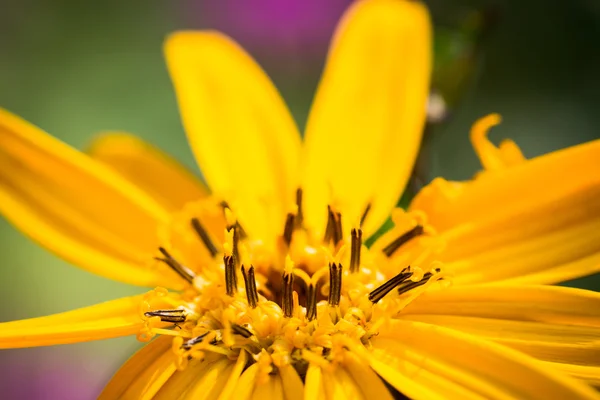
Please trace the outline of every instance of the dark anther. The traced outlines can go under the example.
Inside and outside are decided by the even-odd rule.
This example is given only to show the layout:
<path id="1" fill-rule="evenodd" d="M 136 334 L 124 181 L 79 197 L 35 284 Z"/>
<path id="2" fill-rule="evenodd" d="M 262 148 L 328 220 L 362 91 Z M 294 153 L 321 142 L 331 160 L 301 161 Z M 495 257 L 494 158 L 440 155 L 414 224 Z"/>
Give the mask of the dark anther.
<path id="1" fill-rule="evenodd" d="M 198 235 L 205 246 L 210 253 L 213 258 L 216 254 L 217 256 L 218 251 L 211 239 L 208 233 L 197 218 L 192 218 L 191 223 L 193 228 Z"/>
<path id="2" fill-rule="evenodd" d="M 383 250 L 384 254 L 388 257 L 391 257 L 401 246 L 409 241 L 414 238 L 423 234 L 423 228 L 420 224 L 414 227 L 414 228 L 403 234 L 386 246 Z"/>
<path id="3" fill-rule="evenodd" d="M 287 215 L 285 224 L 284 229 L 283 238 L 287 246 L 289 246 L 291 242 L 294 228 L 294 221 L 296 216 L 292 213 L 288 213 Z"/>
<path id="4" fill-rule="evenodd" d="M 326 226 L 324 239 L 324 243 L 327 244 L 331 241 L 333 237 L 334 223 L 334 215 L 330 205 L 327 206 L 328 214 L 327 224 Z"/>
<path id="5" fill-rule="evenodd" d="M 329 268 L 330 284 L 328 301 L 329 305 L 334 306 L 338 306 L 340 301 L 341 294 L 342 280 L 342 264 L 330 263 Z"/>
<path id="6" fill-rule="evenodd" d="M 361 258 L 362 236 L 362 229 L 352 229 L 351 234 L 351 247 L 350 268 L 350 272 L 355 273 L 359 271 L 359 269 Z"/>
<path id="7" fill-rule="evenodd" d="M 343 238 L 343 234 L 341 217 L 341 213 L 337 212 L 334 212 L 332 208 L 328 204 L 328 219 L 326 227 L 324 241 L 327 245 L 332 240 L 335 247 Z"/>
<path id="8" fill-rule="evenodd" d="M 236 221 L 236 224 L 232 225 L 227 228 L 227 231 L 230 232 L 233 230 L 232 247 L 232 257 L 234 264 L 236 268 L 240 265 L 239 250 L 239 232 L 240 230 Z"/>
<path id="9" fill-rule="evenodd" d="M 254 267 L 250 266 L 247 273 L 243 264 L 241 268 L 243 274 L 246 291 L 247 301 L 251 308 L 256 308 L 258 301 L 258 294 L 256 286 L 255 276 L 254 271 Z"/>
<path id="10" fill-rule="evenodd" d="M 227 295 L 232 296 L 232 298 L 237 291 L 237 280 L 236 269 L 234 260 L 233 256 L 224 256 L 225 277 L 226 287 L 226 291 Z"/>
<path id="11" fill-rule="evenodd" d="M 247 234 L 239 222 L 240 221 L 236 221 L 235 225 L 237 229 L 240 239 L 243 240 L 247 238 Z M 230 206 L 229 205 L 226 201 L 221 201 L 220 204 L 224 211 L 227 209 L 231 210 Z M 232 226 L 227 226 L 227 230 L 229 231 L 231 227 Z"/>
<path id="12" fill-rule="evenodd" d="M 298 188 L 296 192 L 296 199 L 297 211 L 295 221 L 295 228 L 301 228 L 303 223 L 303 212 L 302 208 L 303 192 L 301 188 Z"/>
<path id="13" fill-rule="evenodd" d="M 428 272 L 429 273 L 425 273 L 423 277 L 420 281 L 416 282 L 410 281 L 404 282 L 398 286 L 398 292 L 399 294 L 403 294 L 413 289 L 423 285 L 427 283 L 429 280 L 430 277 L 431 279 L 432 274 Z"/>
<path id="14" fill-rule="evenodd" d="M 160 317 L 161 321 L 163 322 L 180 323 L 185 322 L 186 318 L 185 310 L 180 309 L 165 309 L 161 310 L 157 310 L 143 313 L 147 317 Z"/>
<path id="15" fill-rule="evenodd" d="M 251 331 L 244 327 L 240 325 L 233 323 L 232 322 L 231 327 L 233 333 L 244 337 L 245 338 L 249 338 L 254 335 Z"/>
<path id="16" fill-rule="evenodd" d="M 412 276 L 412 272 L 408 272 L 408 267 L 394 277 L 390 279 L 386 282 L 371 292 L 368 297 L 371 302 L 375 304 L 385 296 L 392 290 L 399 285 L 404 282 Z"/>
<path id="17" fill-rule="evenodd" d="M 209 332 L 206 332 L 206 333 L 188 340 L 182 344 L 182 348 L 185 350 L 190 350 L 194 345 L 199 343 L 207 336 Z"/>
<path id="18" fill-rule="evenodd" d="M 163 254 L 164 258 L 158 257 L 155 258 L 156 260 L 161 261 L 168 265 L 170 267 L 185 280 L 190 283 L 192 283 L 195 277 L 195 273 L 188 268 L 182 265 L 171 256 L 167 251 L 167 250 L 160 246 L 159 251 Z"/>
<path id="19" fill-rule="evenodd" d="M 282 309 L 285 317 L 288 318 L 292 317 L 293 313 L 293 282 L 294 278 L 293 273 L 284 272 L 283 277 L 283 284 L 282 305 Z"/>
<path id="20" fill-rule="evenodd" d="M 334 213 L 334 220 L 333 239 L 332 237 L 334 246 L 336 246 L 343 238 L 342 221 L 341 217 L 341 213 L 337 212 L 338 213 Z"/>
<path id="21" fill-rule="evenodd" d="M 372 206 L 371 203 L 368 203 L 361 217 L 360 222 L 361 229 L 369 213 Z"/>
<path id="22" fill-rule="evenodd" d="M 307 295 L 306 316 L 309 321 L 311 321 L 316 317 L 317 311 L 317 291 L 315 285 L 309 284 L 307 291 Z"/>

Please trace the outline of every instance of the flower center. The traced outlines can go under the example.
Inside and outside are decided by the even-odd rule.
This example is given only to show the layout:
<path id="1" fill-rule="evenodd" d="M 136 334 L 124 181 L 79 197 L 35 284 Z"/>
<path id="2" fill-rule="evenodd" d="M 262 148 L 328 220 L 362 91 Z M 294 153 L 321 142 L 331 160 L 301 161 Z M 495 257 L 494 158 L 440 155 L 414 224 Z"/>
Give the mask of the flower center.
<path id="1" fill-rule="evenodd" d="M 432 229 L 426 225 L 423 216 L 396 210 L 392 216 L 396 227 L 380 238 L 368 249 L 364 244 L 361 226 L 367 213 L 367 209 L 359 225 L 347 230 L 342 225 L 342 214 L 328 206 L 328 222 L 323 235 L 304 228 L 301 197 L 299 190 L 296 211 L 288 214 L 276 246 L 268 246 L 263 240 L 249 237 L 226 203 L 218 204 L 212 199 L 187 207 L 161 235 L 165 243 L 156 259 L 182 279 L 187 288 L 177 295 L 160 288 L 147 294 L 142 305 L 142 312 L 146 325 L 138 337 L 145 341 L 157 334 L 174 336 L 173 348 L 179 368 L 184 368 L 190 360 L 202 359 L 211 352 L 234 358 L 243 350 L 252 356 L 250 360 L 258 363 L 264 375 L 284 365 L 293 365 L 302 377 L 309 362 L 330 366 L 342 361 L 345 350 L 369 346 L 371 337 L 386 323 L 427 289 L 441 286 L 446 280 L 440 264 L 433 259 L 439 244 Z M 152 298 L 157 296 L 165 298 L 174 307 L 167 309 L 151 309 Z M 217 236 L 220 225 L 222 236 Z"/>

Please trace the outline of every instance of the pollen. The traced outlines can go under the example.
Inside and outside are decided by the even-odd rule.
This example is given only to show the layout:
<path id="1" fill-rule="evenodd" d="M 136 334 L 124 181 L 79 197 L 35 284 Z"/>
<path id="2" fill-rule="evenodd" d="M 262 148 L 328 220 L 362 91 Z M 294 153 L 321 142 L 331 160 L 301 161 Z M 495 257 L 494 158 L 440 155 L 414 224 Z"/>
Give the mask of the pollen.
<path id="1" fill-rule="evenodd" d="M 157 334 L 174 336 L 172 347 L 177 367 L 184 370 L 191 359 L 203 359 L 214 352 L 235 360 L 243 349 L 251 355 L 249 364 L 256 363 L 262 380 L 276 369 L 292 365 L 303 378 L 309 363 L 333 369 L 341 360 L 345 349 L 369 348 L 371 339 L 386 322 L 398 314 L 418 296 L 428 290 L 439 290 L 449 283 L 449 275 L 435 257 L 441 247 L 435 233 L 421 214 L 395 210 L 393 218 L 396 227 L 367 247 L 363 241 L 362 223 L 369 210 L 368 206 L 356 226 L 343 227 L 343 214 L 332 206 L 327 207 L 327 225 L 321 233 L 304 227 L 302 205 L 302 190 L 297 190 L 296 201 L 287 214 L 276 246 L 269 248 L 262 238 L 253 237 L 245 232 L 233 209 L 228 204 L 214 200 L 191 205 L 175 217 L 171 227 L 163 232 L 164 246 L 159 248 L 156 259 L 165 272 L 180 277 L 185 288 L 179 295 L 171 298 L 173 308 L 151 309 L 152 297 L 167 296 L 167 291 L 159 288 L 149 293 L 141 306 L 145 326 L 138 336 L 142 340 L 148 340 Z"/>

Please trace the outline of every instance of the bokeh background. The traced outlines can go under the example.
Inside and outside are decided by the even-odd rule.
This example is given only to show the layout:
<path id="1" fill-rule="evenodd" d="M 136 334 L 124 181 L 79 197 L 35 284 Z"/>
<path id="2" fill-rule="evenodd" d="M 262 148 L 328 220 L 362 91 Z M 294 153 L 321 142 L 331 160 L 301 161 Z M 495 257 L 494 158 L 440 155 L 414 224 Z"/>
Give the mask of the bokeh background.
<path id="1" fill-rule="evenodd" d="M 330 35 L 348 0 L 282 0 L 160 1 L 156 0 L 91 2 L 26 0 L 8 1 L 0 1 L 0 106 L 18 114 L 75 147 L 84 149 L 96 133 L 106 130 L 127 130 L 155 143 L 191 167 L 195 166 L 180 124 L 175 99 L 161 54 L 161 43 L 166 34 L 176 29 L 203 28 L 221 29 L 235 38 L 262 63 L 288 102 L 299 125 L 303 126 L 324 60 Z M 468 131 L 473 120 L 489 112 L 500 112 L 505 122 L 493 131 L 492 138 L 512 137 L 529 157 L 600 137 L 600 114 L 598 110 L 600 87 L 600 4 L 597 0 L 467 1 L 428 1 L 436 28 L 436 63 L 434 85 L 449 105 L 446 121 L 430 126 L 412 188 L 440 175 L 454 179 L 468 179 L 479 167 L 468 141 Z M 143 291 L 81 271 L 43 251 L 0 218 L 0 321 L 41 316 Z M 91 343 L 0 352 L 0 392 L 5 399 L 93 399 L 121 363 L 140 345 L 132 337 Z M 591 277 L 566 284 L 600 290 L 600 277 Z"/>

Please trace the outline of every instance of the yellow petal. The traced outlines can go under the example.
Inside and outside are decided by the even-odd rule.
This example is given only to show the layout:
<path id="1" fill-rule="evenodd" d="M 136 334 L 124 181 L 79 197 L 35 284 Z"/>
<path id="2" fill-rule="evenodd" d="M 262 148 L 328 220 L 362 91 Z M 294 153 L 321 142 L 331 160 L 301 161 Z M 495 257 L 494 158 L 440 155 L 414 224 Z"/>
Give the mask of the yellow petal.
<path id="1" fill-rule="evenodd" d="M 373 1 L 367 0 L 356 2 L 347 12 L 339 26 L 332 45 L 325 70 L 311 110 L 306 129 L 303 179 L 307 222 L 317 229 L 324 229 L 327 215 L 326 205 L 334 203 L 351 225 L 357 222 L 368 203 L 373 203 L 364 229 L 370 234 L 383 223 L 398 200 L 411 173 L 422 136 L 431 67 L 431 29 L 427 9 L 420 2 L 388 0 Z"/>
<path id="2" fill-rule="evenodd" d="M 241 400 L 249 400 L 253 392 L 258 372 L 258 364 L 255 363 L 248 367 L 242 374 L 240 378 L 233 394 L 232 399 Z"/>
<path id="3" fill-rule="evenodd" d="M 539 322 L 478 317 L 469 317 L 449 315 L 430 315 L 411 314 L 400 317 L 407 320 L 424 322 L 447 327 L 488 339 L 520 351 L 539 359 L 560 363 L 566 363 L 585 365 L 600 365 L 600 328 L 587 327 Z M 532 309 L 536 304 L 531 304 Z"/>
<path id="4" fill-rule="evenodd" d="M 350 352 L 345 355 L 344 366 L 356 384 L 360 389 L 365 399 L 389 400 L 393 400 L 393 397 L 390 392 L 385 386 L 383 382 L 370 367 L 368 363 L 361 359 L 356 355 Z"/>
<path id="5" fill-rule="evenodd" d="M 230 399 L 232 394 L 236 387 L 239 381 L 241 375 L 248 361 L 248 353 L 244 350 L 242 350 L 235 363 L 232 367 L 231 373 L 227 377 L 227 381 L 225 385 L 220 392 L 218 399 L 221 400 L 226 400 Z"/>
<path id="6" fill-rule="evenodd" d="M 325 400 L 326 398 L 323 380 L 323 376 L 321 368 L 311 363 L 308 368 L 305 380 L 305 385 L 304 400 Z"/>
<path id="7" fill-rule="evenodd" d="M 165 383 L 176 371 L 175 357 L 172 351 L 165 351 L 142 371 L 127 387 L 124 393 L 118 398 L 125 400 L 149 400 L 153 399 L 155 395 Z"/>
<path id="8" fill-rule="evenodd" d="M 430 398 L 543 399 L 556 398 L 599 399 L 600 395 L 590 387 L 566 376 L 517 351 L 455 330 L 418 322 L 393 321 L 388 329 L 383 331 L 373 339 L 372 364 L 373 368 L 399 390 L 413 399 Z M 400 387 L 405 378 L 409 378 L 414 384 Z M 434 393 L 430 397 L 427 392 Z"/>
<path id="9" fill-rule="evenodd" d="M 600 293 L 586 290 L 554 286 L 518 285 L 489 285 L 457 286 L 435 292 L 427 292 L 421 295 L 402 311 L 402 315 L 416 315 L 420 314 L 437 315 L 453 315 L 523 321 L 534 321 L 542 323 L 584 326 L 600 328 Z"/>
<path id="10" fill-rule="evenodd" d="M 205 359 L 201 360 L 196 359 L 189 362 L 185 369 L 175 372 L 160 389 L 153 400 L 167 400 L 184 399 L 194 384 L 202 380 L 217 364 L 225 362 L 224 356 L 208 353 Z"/>
<path id="11" fill-rule="evenodd" d="M 600 367 L 592 366 L 586 366 L 567 364 L 548 362 L 542 363 L 548 367 L 556 369 L 563 373 L 570 375 L 574 378 L 581 380 L 592 386 L 596 388 L 600 388 Z"/>
<path id="12" fill-rule="evenodd" d="M 30 347 L 81 342 L 137 334 L 143 326 L 140 310 L 144 295 L 138 295 L 114 300 L 88 307 L 43 317 L 0 323 L 0 348 L 15 348 Z M 153 302 L 153 307 L 164 308 L 170 304 L 158 298 Z"/>
<path id="13" fill-rule="evenodd" d="M 483 285 L 470 287 L 455 287 L 436 293 L 426 293 L 403 311 L 399 318 L 439 325 L 482 337 L 518 350 L 540 359 L 557 363 L 600 366 L 600 293 L 560 287 L 526 286 Z"/>
<path id="14" fill-rule="evenodd" d="M 166 353 L 170 352 L 172 342 L 172 338 L 167 336 L 160 336 L 145 346 L 133 355 L 119 370 L 111 379 L 100 395 L 98 400 L 109 400 L 119 398 L 145 370 Z"/>
<path id="15" fill-rule="evenodd" d="M 216 400 L 224 387 L 233 370 L 234 362 L 225 358 L 223 358 L 207 369 L 205 373 L 198 377 L 198 379 L 194 382 L 192 384 L 186 393 L 181 399 L 192 400 L 203 400 L 207 399 Z"/>
<path id="16" fill-rule="evenodd" d="M 152 286 L 170 284 L 175 287 L 178 283 L 145 266 L 158 246 L 156 232 L 157 224 L 167 222 L 168 214 L 158 203 L 114 172 L 17 117 L 0 109 L 0 159 L 2 166 L 0 173 L 0 212 L 13 224 L 31 238 L 63 258 L 81 267 L 101 275 L 128 283 Z"/>
<path id="17" fill-rule="evenodd" d="M 281 376 L 282 384 L 285 395 L 285 400 L 303 400 L 304 396 L 304 385 L 301 379 L 296 371 L 292 366 L 288 365 L 289 366 L 279 367 L 279 375 Z"/>
<path id="18" fill-rule="evenodd" d="M 411 205 L 411 209 L 426 211 L 430 222 L 447 242 L 446 250 L 439 257 L 456 271 L 456 284 L 501 281 L 525 283 L 552 283 L 600 272 L 600 204 L 597 200 L 600 192 L 600 140 L 555 152 L 510 166 L 483 172 L 475 180 L 463 183 L 453 183 L 438 179 L 420 192 Z"/>
<path id="19" fill-rule="evenodd" d="M 183 123 L 188 135 L 190 144 L 208 184 L 215 194 L 225 197 L 250 233 L 268 239 L 283 229 L 285 213 L 294 200 L 295 191 L 298 184 L 298 165 L 300 138 L 294 123 L 284 103 L 268 78 L 255 61 L 230 39 L 216 32 L 176 32 L 168 38 L 164 47 L 169 69 L 176 91 Z"/>
<path id="20" fill-rule="evenodd" d="M 279 399 L 281 400 L 285 399 L 280 375 L 276 374 L 277 375 L 268 375 L 268 380 L 265 382 L 258 382 L 256 383 L 252 397 L 253 400 L 275 399 Z"/>
<path id="21" fill-rule="evenodd" d="M 130 134 L 112 132 L 105 133 L 94 141 L 88 152 L 93 158 L 107 165 L 148 194 L 158 202 L 166 209 L 172 211 L 178 211 L 187 203 L 205 197 L 208 193 L 208 188 L 182 165 L 175 160 L 152 145 Z"/>

